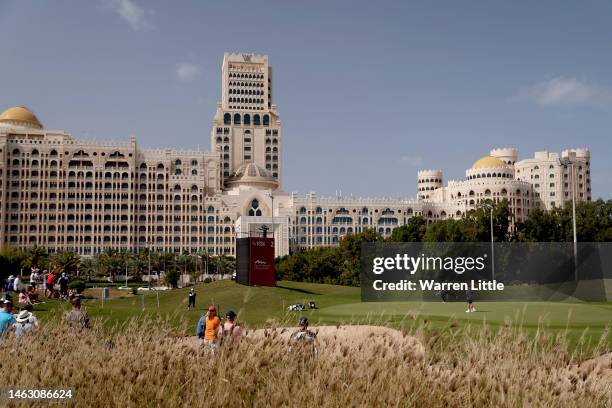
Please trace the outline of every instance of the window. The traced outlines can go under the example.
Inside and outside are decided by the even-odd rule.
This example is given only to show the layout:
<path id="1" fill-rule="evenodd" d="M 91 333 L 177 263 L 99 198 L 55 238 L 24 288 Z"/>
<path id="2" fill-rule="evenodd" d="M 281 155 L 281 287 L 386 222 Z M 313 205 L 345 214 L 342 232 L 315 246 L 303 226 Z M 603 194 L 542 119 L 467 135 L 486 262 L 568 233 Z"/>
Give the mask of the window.
<path id="1" fill-rule="evenodd" d="M 259 203 L 257 199 L 253 199 L 251 202 L 251 204 L 248 213 L 249 216 L 261 216 L 262 214 L 261 210 L 259 207 Z"/>
<path id="2" fill-rule="evenodd" d="M 238 124 L 237 125 L 241 124 L 241 119 L 240 114 L 236 113 L 235 115 L 234 113 L 234 124 Z"/>
<path id="3" fill-rule="evenodd" d="M 231 115 L 229 113 L 225 113 L 224 116 L 224 124 L 228 125 L 231 124 Z"/>

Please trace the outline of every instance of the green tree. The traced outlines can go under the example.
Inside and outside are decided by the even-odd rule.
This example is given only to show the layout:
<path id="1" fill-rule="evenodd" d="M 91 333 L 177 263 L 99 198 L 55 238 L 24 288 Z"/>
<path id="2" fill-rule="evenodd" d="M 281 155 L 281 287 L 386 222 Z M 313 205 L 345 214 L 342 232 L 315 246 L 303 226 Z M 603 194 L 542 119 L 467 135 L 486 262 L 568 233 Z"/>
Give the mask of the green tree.
<path id="1" fill-rule="evenodd" d="M 510 210 L 509 203 L 505 198 L 497 204 L 490 200 L 486 200 L 478 205 L 476 209 L 469 211 L 467 215 L 464 219 L 473 230 L 472 231 L 475 235 L 474 240 L 480 242 L 485 242 L 490 240 L 491 234 L 491 206 L 493 211 L 493 234 L 496 242 L 505 242 L 510 240 L 513 234 L 510 230 L 512 215 Z"/>
<path id="2" fill-rule="evenodd" d="M 70 275 L 77 275 L 80 262 L 80 256 L 75 252 L 71 250 L 59 250 L 52 255 L 51 260 L 51 264 L 59 268 L 61 272 L 64 272 Z"/>
<path id="3" fill-rule="evenodd" d="M 28 269 L 34 266 L 41 268 L 47 266 L 48 254 L 47 249 L 43 247 L 36 245 L 27 249 L 23 254 L 23 258 L 21 262 L 21 266 Z"/>
<path id="4" fill-rule="evenodd" d="M 96 274 L 97 270 L 96 259 L 91 257 L 87 257 L 89 258 L 85 258 L 81 259 L 79 270 L 79 274 L 82 276 L 86 276 L 88 281 L 92 280 L 91 279 L 91 276 Z"/>
<path id="5" fill-rule="evenodd" d="M 116 275 L 124 271 L 125 269 L 125 259 L 123 254 L 117 250 L 113 248 L 107 248 L 102 251 L 99 258 L 100 262 L 100 268 L 105 274 L 109 274 L 113 283 L 114 283 Z"/>
<path id="6" fill-rule="evenodd" d="M 408 220 L 407 224 L 397 227 L 393 230 L 391 235 L 388 239 L 388 241 L 393 242 L 420 242 L 422 241 L 427 229 L 427 223 L 426 219 L 421 216 L 413 216 Z"/>
<path id="7" fill-rule="evenodd" d="M 176 288 L 179 278 L 179 274 L 176 269 L 171 269 L 173 270 L 166 271 L 164 277 L 164 281 L 168 286 L 172 288 Z"/>
<path id="8" fill-rule="evenodd" d="M 0 279 L 2 280 L 6 279 L 9 275 L 13 274 L 17 274 L 20 272 L 21 264 L 24 258 L 24 253 L 19 248 L 8 246 L 3 248 L 0 252 Z"/>

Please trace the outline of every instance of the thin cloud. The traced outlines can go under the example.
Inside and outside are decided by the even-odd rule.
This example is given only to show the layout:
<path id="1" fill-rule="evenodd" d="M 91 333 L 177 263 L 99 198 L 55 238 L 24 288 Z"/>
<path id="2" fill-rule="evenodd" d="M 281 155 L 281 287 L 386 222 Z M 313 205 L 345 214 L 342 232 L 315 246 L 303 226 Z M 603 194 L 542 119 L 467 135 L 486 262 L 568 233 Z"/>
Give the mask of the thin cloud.
<path id="1" fill-rule="evenodd" d="M 111 10 L 127 23 L 134 31 L 143 32 L 152 30 L 154 26 L 149 17 L 153 13 L 152 10 L 142 7 L 132 0 L 110 0 L 108 4 Z"/>
<path id="2" fill-rule="evenodd" d="M 557 77 L 547 81 L 523 88 L 519 92 L 520 97 L 532 100 L 542 107 L 600 107 L 608 105 L 612 102 L 612 92 L 609 90 L 572 77 Z"/>
<path id="3" fill-rule="evenodd" d="M 422 165 L 424 161 L 422 157 L 418 156 L 402 155 L 400 158 L 400 163 L 403 165 L 407 165 L 413 167 L 417 167 Z"/>
<path id="4" fill-rule="evenodd" d="M 194 64 L 186 63 L 178 63 L 176 70 L 176 76 L 178 80 L 185 81 L 190 81 L 194 79 L 200 75 L 200 68 Z"/>

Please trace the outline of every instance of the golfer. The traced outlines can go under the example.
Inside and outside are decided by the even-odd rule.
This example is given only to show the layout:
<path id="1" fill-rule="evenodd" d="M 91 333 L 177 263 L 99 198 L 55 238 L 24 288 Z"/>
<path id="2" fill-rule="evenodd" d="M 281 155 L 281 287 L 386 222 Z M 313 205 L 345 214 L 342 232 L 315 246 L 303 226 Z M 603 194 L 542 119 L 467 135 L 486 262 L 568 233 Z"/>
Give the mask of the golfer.
<path id="1" fill-rule="evenodd" d="M 192 289 L 191 287 L 188 297 L 188 309 L 190 309 L 193 307 L 195 310 L 195 306 L 196 294 L 193 287 Z"/>
<path id="2" fill-rule="evenodd" d="M 475 305 L 474 307 L 473 300 L 473 294 L 471 290 L 469 288 L 466 292 L 466 299 L 468 304 L 468 308 L 466 311 L 466 313 L 476 312 Z"/>

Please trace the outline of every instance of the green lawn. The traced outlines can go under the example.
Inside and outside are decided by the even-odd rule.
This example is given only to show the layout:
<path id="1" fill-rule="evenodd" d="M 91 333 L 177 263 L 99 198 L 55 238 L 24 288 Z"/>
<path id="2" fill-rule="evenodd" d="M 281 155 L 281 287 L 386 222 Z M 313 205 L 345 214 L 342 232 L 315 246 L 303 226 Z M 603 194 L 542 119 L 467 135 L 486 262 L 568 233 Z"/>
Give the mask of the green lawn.
<path id="1" fill-rule="evenodd" d="M 398 302 L 360 303 L 360 288 L 281 281 L 275 287 L 246 287 L 231 281 L 221 281 L 197 286 L 196 310 L 186 310 L 188 288 L 159 293 L 159 309 L 157 305 L 157 294 L 133 295 L 126 293 L 121 297 L 106 301 L 103 306 L 98 299 L 86 301 L 85 306 L 90 316 L 103 318 L 110 324 L 126 321 L 130 317 L 142 318 L 146 316 L 168 316 L 176 321 L 177 327 L 186 327 L 193 332 L 198 319 L 210 304 L 215 304 L 223 313 L 229 309 L 236 311 L 241 322 L 249 327 L 260 327 L 270 323 L 295 324 L 298 317 L 305 314 L 315 323 L 327 324 L 344 323 L 363 323 L 405 326 L 425 323 L 436 330 L 485 323 L 495 327 L 505 324 L 520 325 L 530 333 L 541 327 L 554 331 L 567 331 L 569 337 L 575 340 L 584 334 L 591 338 L 590 343 L 595 342 L 612 322 L 612 302 L 603 303 L 583 302 L 483 302 L 476 304 L 477 313 L 465 313 L 466 305 L 462 302 Z M 42 321 L 57 318 L 67 306 L 65 302 L 52 301 L 37 306 L 35 312 Z M 311 300 L 316 302 L 318 309 L 304 312 L 287 312 L 287 306 L 293 303 L 303 303 Z M 612 336 L 607 335 L 607 342 L 612 348 Z"/>

